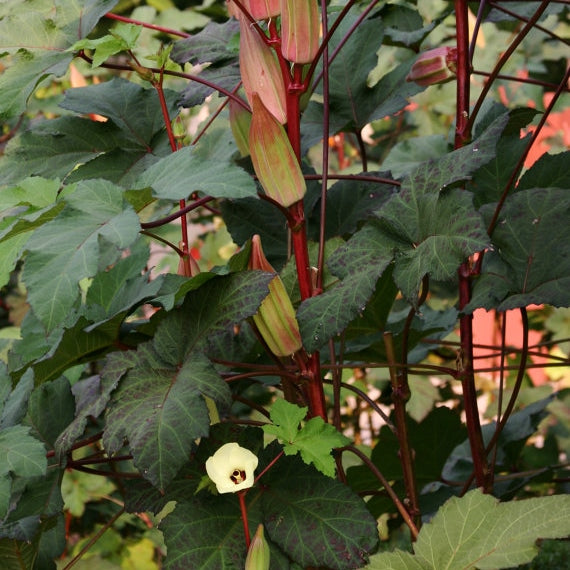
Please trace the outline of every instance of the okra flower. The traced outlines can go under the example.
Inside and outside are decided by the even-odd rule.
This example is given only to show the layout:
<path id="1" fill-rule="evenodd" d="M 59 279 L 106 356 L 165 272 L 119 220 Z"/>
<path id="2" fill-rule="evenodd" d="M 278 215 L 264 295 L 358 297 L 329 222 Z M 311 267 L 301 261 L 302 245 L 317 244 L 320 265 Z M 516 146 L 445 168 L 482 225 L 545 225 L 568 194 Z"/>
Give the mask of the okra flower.
<path id="1" fill-rule="evenodd" d="M 413 81 L 421 86 L 425 86 L 442 83 L 446 82 L 456 77 L 457 57 L 457 49 L 453 47 L 439 47 L 424 52 L 420 54 L 414 63 L 406 79 L 408 81 Z"/>
<path id="2" fill-rule="evenodd" d="M 210 478 L 215 484 L 220 494 L 232 492 L 232 493 L 252 487 L 254 482 L 254 472 L 258 464 L 258 457 L 249 450 L 240 446 L 234 442 L 226 444 L 219 448 L 213 456 L 209 457 L 205 464 L 207 473 Z"/>

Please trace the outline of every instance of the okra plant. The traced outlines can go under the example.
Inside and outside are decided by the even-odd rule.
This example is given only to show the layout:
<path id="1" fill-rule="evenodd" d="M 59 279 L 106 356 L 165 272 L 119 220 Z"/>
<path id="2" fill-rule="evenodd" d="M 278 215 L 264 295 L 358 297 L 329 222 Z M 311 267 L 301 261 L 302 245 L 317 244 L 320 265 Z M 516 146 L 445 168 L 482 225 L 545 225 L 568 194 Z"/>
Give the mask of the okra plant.
<path id="1" fill-rule="evenodd" d="M 528 564 L 534 557 L 567 556 L 567 543 L 552 540 L 570 536 L 570 503 L 568 499 L 570 240 L 568 1 L 322 0 L 163 0 L 4 0 L 0 6 L 0 115 L 3 125 L 0 188 L 0 556 L 3 570 L 57 568 L 352 569 L 509 568 Z"/>

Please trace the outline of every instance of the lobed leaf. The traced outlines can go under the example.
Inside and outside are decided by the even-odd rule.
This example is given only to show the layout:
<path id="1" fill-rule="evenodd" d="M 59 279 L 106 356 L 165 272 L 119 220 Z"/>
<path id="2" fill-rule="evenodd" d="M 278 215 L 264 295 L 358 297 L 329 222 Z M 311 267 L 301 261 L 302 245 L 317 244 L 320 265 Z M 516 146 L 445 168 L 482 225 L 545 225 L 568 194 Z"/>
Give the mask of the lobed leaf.
<path id="1" fill-rule="evenodd" d="M 36 230 L 27 245 L 29 252 L 23 269 L 23 279 L 29 289 L 28 299 L 35 313 L 49 333 L 59 325 L 68 315 L 79 296 L 79 283 L 82 279 L 94 276 L 101 267 L 111 264 L 119 258 L 122 250 L 129 246 L 136 238 L 139 230 L 139 220 L 132 208 L 124 203 L 121 189 L 110 183 L 100 180 L 79 182 L 76 191 L 67 197 L 65 207 L 57 217 Z"/>
<path id="2" fill-rule="evenodd" d="M 3 95 L 0 105 L 0 117 L 7 118 L 19 115 L 25 110 L 28 98 L 43 79 L 52 75 L 60 76 L 65 73 L 73 57 L 67 50 L 73 43 L 89 34 L 101 17 L 115 6 L 118 0 L 87 0 L 83 2 L 68 2 L 59 4 L 55 10 L 53 0 L 28 0 L 25 10 L 21 10 L 21 3 L 16 0 L 7 0 L 4 4 L 2 17 L 0 19 L 0 52 L 16 54 L 7 70 L 0 77 L 0 90 Z"/>
<path id="3" fill-rule="evenodd" d="M 257 191 L 254 181 L 244 170 L 232 163 L 225 161 L 213 162 L 200 156 L 199 151 L 194 147 L 186 147 L 161 159 L 141 174 L 131 186 L 140 189 L 147 187 L 152 187 L 154 196 L 165 199 L 178 200 L 188 197 L 192 192 L 197 191 L 219 198 L 241 198 L 257 196 Z"/>
<path id="4" fill-rule="evenodd" d="M 283 457 L 263 478 L 265 489 L 261 498 L 265 529 L 268 537 L 301 566 L 325 567 L 338 570 L 362 567 L 371 551 L 375 549 L 377 541 L 376 521 L 367 510 L 364 502 L 345 485 L 320 473 L 296 457 Z"/>
<path id="5" fill-rule="evenodd" d="M 209 339 L 216 335 L 226 334 L 233 324 L 253 315 L 267 293 L 267 286 L 273 275 L 250 271 L 211 279 L 199 288 L 189 292 L 182 306 L 166 315 L 159 326 L 153 340 L 143 344 L 119 362 L 120 366 L 111 370 L 111 379 L 124 376 L 113 395 L 107 412 L 104 439 L 105 448 L 111 453 L 117 452 L 127 439 L 136 464 L 146 478 L 159 488 L 164 489 L 186 461 L 196 439 L 209 433 L 210 418 L 205 398 L 210 398 L 223 407 L 229 407 L 231 400 L 229 388 L 206 357 Z"/>
<path id="6" fill-rule="evenodd" d="M 300 423 L 306 416 L 307 408 L 301 408 L 284 400 L 278 399 L 273 403 L 270 414 L 272 425 L 263 426 L 264 432 L 278 438 L 283 445 L 285 454 L 292 455 L 299 453 L 306 464 L 312 463 L 319 471 L 330 477 L 335 477 L 335 464 L 331 453 L 333 449 L 347 444 L 350 440 L 335 429 L 332 425 L 325 423 L 321 417 L 310 418 L 304 426 L 300 427 Z"/>
<path id="7" fill-rule="evenodd" d="M 476 489 L 466 494 L 463 498 L 452 498 L 442 507 L 432 521 L 423 526 L 414 547 L 415 555 L 398 551 L 388 554 L 379 554 L 374 556 L 367 567 L 371 570 L 390 568 L 420 569 L 447 568 L 474 568 L 484 569 L 509 568 L 530 562 L 537 553 L 536 540 L 540 538 L 561 538 L 570 534 L 570 496 L 550 496 L 502 503 Z"/>
<path id="8" fill-rule="evenodd" d="M 570 200 L 566 189 L 550 188 L 535 188 L 516 192 L 508 197 L 500 213 L 497 225 L 493 233 L 493 251 L 486 253 L 482 274 L 474 284 L 472 302 L 464 309 L 469 312 L 478 307 L 493 308 L 502 311 L 513 308 L 545 303 L 557 306 L 568 306 L 570 302 L 570 225 L 559 225 L 559 220 L 567 218 L 570 211 Z M 496 204 L 483 206 L 482 213 L 489 222 L 496 210 Z"/>

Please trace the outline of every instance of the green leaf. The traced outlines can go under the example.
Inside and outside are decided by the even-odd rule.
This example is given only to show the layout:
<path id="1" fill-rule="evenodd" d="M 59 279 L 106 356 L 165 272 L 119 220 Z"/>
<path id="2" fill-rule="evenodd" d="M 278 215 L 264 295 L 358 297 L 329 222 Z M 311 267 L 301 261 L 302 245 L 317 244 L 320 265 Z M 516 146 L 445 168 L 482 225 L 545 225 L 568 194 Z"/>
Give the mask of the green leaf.
<path id="1" fill-rule="evenodd" d="M 75 404 L 69 381 L 63 376 L 56 380 L 42 385 L 32 393 L 28 408 L 28 416 L 33 429 L 33 434 L 45 444 L 47 449 L 53 449 L 57 438 L 68 426 L 74 420 Z"/>
<path id="2" fill-rule="evenodd" d="M 104 434 L 104 447 L 112 454 L 122 448 L 124 438 L 128 439 L 135 465 L 141 470 L 144 477 L 162 490 L 171 481 L 187 458 L 196 439 L 207 435 L 210 421 L 204 395 L 227 407 L 230 402 L 229 389 L 206 359 L 198 357 L 186 359 L 179 371 L 172 363 L 163 361 L 152 349 L 142 346 L 138 348 L 136 361 L 114 393 L 106 415 L 106 428 Z"/>
<path id="3" fill-rule="evenodd" d="M 149 279 L 148 273 L 144 272 L 149 258 L 149 249 L 144 240 L 139 238 L 131 247 L 128 256 L 119 260 L 107 271 L 97 273 L 87 291 L 85 304 L 82 312 L 85 317 L 96 324 L 91 326 L 88 332 L 103 322 L 113 319 L 119 315 L 124 317 L 139 305 L 153 298 L 159 293 L 164 281 L 164 275 L 152 280 Z"/>
<path id="4" fill-rule="evenodd" d="M 21 3 L 15 0 L 4 2 L 2 19 L 0 17 L 0 52 L 16 54 L 7 70 L 0 77 L 0 91 L 3 95 L 0 105 L 0 117 L 7 118 L 19 115 L 24 111 L 29 97 L 40 82 L 51 75 L 60 76 L 65 73 L 73 57 L 67 50 L 70 45 L 90 32 L 101 17 L 115 6 L 118 0 L 87 0 L 83 2 L 68 2 L 59 4 L 55 10 L 53 0 L 29 0 L 26 4 L 26 10 L 21 10 Z"/>
<path id="5" fill-rule="evenodd" d="M 152 187 L 155 197 L 173 200 L 179 200 L 185 198 L 194 191 L 199 191 L 218 198 L 240 198 L 258 195 L 254 181 L 244 170 L 233 164 L 223 161 L 214 163 L 201 157 L 198 148 L 192 146 L 183 148 L 160 160 L 145 171 L 132 186 L 141 189 L 147 187 Z"/>
<path id="6" fill-rule="evenodd" d="M 164 129 L 164 118 L 156 90 L 152 88 L 146 88 L 121 78 L 114 78 L 104 83 L 66 90 L 64 100 L 59 104 L 62 108 L 70 110 L 80 114 L 95 113 L 106 117 L 119 128 L 132 147 L 136 146 L 146 150 L 155 135 Z M 165 96 L 168 113 L 172 116 L 176 111 L 176 103 L 177 93 L 165 89 Z"/>
<path id="7" fill-rule="evenodd" d="M 546 407 L 553 399 L 553 395 L 526 406 L 526 407 L 510 416 L 497 441 L 496 465 L 498 470 L 504 467 L 509 467 L 515 464 L 528 439 L 537 431 L 539 424 L 548 414 Z M 443 471 L 444 478 L 448 480 L 458 480 L 469 477 L 473 469 L 473 462 L 468 439 L 464 436 L 465 440 L 450 453 Z M 482 432 L 485 445 L 489 442 L 496 430 L 496 422 L 492 422 L 482 426 Z"/>
<path id="8" fill-rule="evenodd" d="M 75 517 L 80 517 L 84 516 L 86 503 L 99 499 L 103 496 L 112 494 L 116 489 L 115 485 L 110 479 L 89 473 L 84 473 L 74 470 L 67 470 L 64 475 L 61 486 L 62 495 L 64 502 L 64 507 Z"/>
<path id="9" fill-rule="evenodd" d="M 517 186 L 517 191 L 537 188 L 566 188 L 570 187 L 570 172 L 568 168 L 568 162 L 570 159 L 570 150 L 553 155 L 547 154 L 542 155 L 522 177 Z"/>
<path id="10" fill-rule="evenodd" d="M 239 34 L 239 23 L 235 20 L 229 20 L 223 23 L 210 22 L 198 34 L 193 34 L 189 37 L 176 42 L 172 52 L 172 60 L 182 65 L 182 64 L 189 62 L 194 65 L 207 63 L 220 65 L 237 58 L 237 52 L 231 49 L 228 44 L 228 39 L 235 35 Z"/>
<path id="11" fill-rule="evenodd" d="M 381 233 L 371 224 L 367 224 L 348 241 L 346 245 L 337 249 L 329 259 L 328 264 L 332 273 L 338 276 L 341 280 L 319 295 L 303 301 L 298 310 L 297 317 L 304 346 L 310 352 L 317 350 L 336 334 L 340 332 L 360 313 L 364 311 L 367 303 L 374 291 L 376 283 L 393 258 L 393 251 L 397 242 Z"/>
<path id="12" fill-rule="evenodd" d="M 272 276 L 259 272 L 245 272 L 211 279 L 198 289 L 189 292 L 182 306 L 166 315 L 160 324 L 153 340 L 140 345 L 137 350 L 125 355 L 119 365 L 124 375 L 107 411 L 104 439 L 105 447 L 110 453 L 118 452 L 127 438 L 136 464 L 146 478 L 159 488 L 164 489 L 186 461 L 196 439 L 208 434 L 210 419 L 204 398 L 208 397 L 223 407 L 228 407 L 231 401 L 229 388 L 205 356 L 210 338 L 216 335 L 227 334 L 233 325 L 254 314 L 267 292 L 267 286 Z M 121 372 L 115 368 L 110 371 L 115 378 Z"/>
<path id="13" fill-rule="evenodd" d="M 12 472 L 13 476 L 26 477 L 30 477 L 39 476 L 45 474 L 47 466 L 46 454 L 44 446 L 41 442 L 30 435 L 30 428 L 20 425 L 5 428 L 0 431 L 0 477 Z"/>
<path id="14" fill-rule="evenodd" d="M 467 256 L 488 246 L 488 238 L 481 217 L 473 208 L 471 194 L 461 189 L 446 189 L 451 185 L 467 178 L 469 174 L 493 158 L 495 146 L 508 120 L 508 115 L 503 115 L 494 121 L 476 141 L 437 160 L 429 160 L 418 167 L 403 181 L 399 193 L 375 214 L 381 220 L 383 233 L 399 237 L 408 247 L 399 246 L 393 278 L 408 300 L 415 304 L 421 281 L 426 274 L 436 280 L 447 280 L 455 277 L 457 268 Z"/>
<path id="15" fill-rule="evenodd" d="M 382 204 L 386 202 L 395 190 L 395 186 L 369 180 L 365 181 L 351 180 L 341 180 L 334 183 L 327 191 L 326 202 L 327 206 L 326 215 L 326 227 L 325 232 L 328 240 L 334 236 L 347 236 L 355 232 L 360 223 L 368 219 Z M 311 227 L 313 223 L 317 228 L 320 217 L 320 208 L 321 202 L 319 198 L 314 207 L 309 225 Z M 366 172 L 366 177 L 374 177 L 375 173 Z"/>
<path id="16" fill-rule="evenodd" d="M 45 476 L 29 478 L 12 496 L 12 508 L 0 526 L 0 536 L 29 542 L 36 538 L 39 534 L 55 525 L 63 507 L 60 488 L 62 471 L 51 465 Z"/>
<path id="17" fill-rule="evenodd" d="M 40 123 L 16 137 L 7 145 L 5 157 L 3 159 L 3 168 L 6 183 L 15 183 L 31 175 L 37 176 L 65 178 L 77 168 L 80 171 L 89 166 L 91 161 L 102 155 L 101 160 L 117 148 L 130 147 L 121 130 L 111 122 L 102 123 L 79 117 L 66 116 Z M 133 149 L 131 144 L 131 153 L 136 150 L 138 160 L 142 151 L 146 156 L 146 149 L 142 150 L 138 146 Z M 107 172 L 101 170 L 90 178 L 107 177 Z M 74 172 L 76 179 L 78 174 Z"/>
<path id="18" fill-rule="evenodd" d="M 239 23 L 233 19 L 223 23 L 210 22 L 198 33 L 176 42 L 172 52 L 172 60 L 182 65 L 188 62 L 194 64 L 209 64 L 200 71 L 199 77 L 221 87 L 232 90 L 240 83 L 240 76 L 237 49 L 231 49 L 231 39 L 239 35 Z M 192 80 L 182 91 L 180 104 L 186 107 L 190 107 L 203 103 L 204 99 L 214 91 L 211 87 Z"/>
<path id="19" fill-rule="evenodd" d="M 49 332 L 59 325 L 68 315 L 79 295 L 79 281 L 95 275 L 102 264 L 109 265 L 119 258 L 122 250 L 129 246 L 136 238 L 139 230 L 139 220 L 131 207 L 124 202 L 121 189 L 108 182 L 100 180 L 79 182 L 76 191 L 66 198 L 66 206 L 56 219 L 45 224 L 35 232 L 28 242 L 29 252 L 24 265 L 23 278 L 29 290 L 28 299 L 34 311 Z"/>
<path id="20" fill-rule="evenodd" d="M 35 540 L 30 542 L 26 541 L 22 541 L 6 538 L 0 538 L 0 558 L 2 561 L 4 570 L 34 570 L 35 566 L 35 562 L 37 558 L 40 535 Z"/>
<path id="21" fill-rule="evenodd" d="M 368 568 L 372 570 L 389 567 L 400 568 L 476 568 L 489 570 L 516 566 L 530 562 L 537 554 L 536 540 L 540 538 L 562 538 L 570 534 L 570 496 L 552 496 L 502 503 L 476 489 L 469 492 L 462 498 L 451 498 L 430 522 L 423 526 L 414 547 L 415 555 L 399 552 L 400 566 L 385 566 L 384 557 L 392 562 L 397 554 L 387 555 L 380 554 L 373 557 Z"/>
<path id="22" fill-rule="evenodd" d="M 61 107 L 85 115 L 95 112 L 110 119 L 104 123 L 78 117 L 67 116 L 34 125 L 30 131 L 23 133 L 8 144 L 4 164 L 7 181 L 16 181 L 31 174 L 51 176 L 56 175 L 70 182 L 88 178 L 103 178 L 129 186 L 149 166 L 158 160 L 159 156 L 170 152 L 165 133 L 163 113 L 155 89 L 147 89 L 123 79 L 117 78 L 101 84 L 67 90 Z M 168 112 L 172 116 L 177 112 L 176 100 L 178 95 L 173 91 L 165 90 L 165 99 Z"/>
<path id="23" fill-rule="evenodd" d="M 389 44 L 400 45 L 408 47 L 418 48 L 423 40 L 436 26 L 441 21 L 442 17 L 433 20 L 424 27 L 423 19 L 417 11 L 404 5 L 398 5 L 386 4 L 380 11 L 380 15 L 385 26 L 385 32 L 390 41 L 385 43 Z"/>
<path id="24" fill-rule="evenodd" d="M 441 135 L 432 135 L 423 137 L 415 137 L 410 139 L 406 139 L 394 145 L 386 158 L 382 163 L 382 168 L 391 172 L 394 177 L 399 178 L 410 173 L 424 162 L 431 159 L 436 160 L 448 153 L 448 144 L 446 139 Z"/>
<path id="25" fill-rule="evenodd" d="M 493 251 L 486 253 L 482 274 L 475 282 L 472 300 L 465 309 L 468 313 L 478 307 L 493 308 L 502 311 L 531 304 L 547 303 L 556 306 L 568 306 L 570 302 L 570 225 L 560 222 L 567 219 L 570 211 L 570 198 L 566 189 L 551 188 L 545 189 L 535 188 L 514 193 L 507 198 L 498 218 L 498 223 L 493 233 Z M 496 210 L 496 204 L 483 206 L 482 213 L 489 222 Z"/>
<path id="26" fill-rule="evenodd" d="M 284 451 L 287 455 L 291 455 L 300 451 L 301 456 L 304 462 L 308 464 L 311 463 L 321 472 L 330 477 L 334 477 L 336 468 L 331 451 L 334 449 L 350 443 L 350 439 L 338 432 L 331 424 L 325 423 L 321 417 L 316 417 L 309 420 L 305 425 L 298 433 L 294 440 L 285 445 Z"/>
<path id="27" fill-rule="evenodd" d="M 266 201 L 255 198 L 246 198 L 238 200 L 224 200 L 221 204 L 221 210 L 229 232 L 234 242 L 239 245 L 243 244 L 255 234 L 259 234 L 263 245 L 264 252 L 269 262 L 279 271 L 288 257 L 286 244 L 287 238 L 287 230 L 283 215 L 276 207 Z"/>
<path id="28" fill-rule="evenodd" d="M 483 204 L 499 200 L 515 169 L 518 161 L 529 142 L 529 135 L 521 138 L 521 131 L 531 122 L 537 111 L 533 109 L 518 108 L 508 112 L 509 120 L 497 144 L 496 156 L 486 164 L 479 168 L 467 185 L 467 189 L 474 193 L 474 202 L 477 209 Z M 474 131 L 476 136 L 494 120 L 506 112 L 506 108 L 497 103 L 491 106 L 480 121 L 475 124 Z"/>
<path id="29" fill-rule="evenodd" d="M 27 411 L 28 401 L 34 385 L 34 378 L 33 374 L 30 370 L 19 380 L 14 389 L 10 392 L 12 381 L 10 377 L 6 372 L 4 364 L 2 362 L 2 376 L 1 380 L 7 396 L 5 400 L 0 401 L 0 429 L 17 426 L 21 422 Z"/>
<path id="30" fill-rule="evenodd" d="M 285 400 L 281 399 L 277 399 L 271 406 L 270 417 L 273 425 L 267 425 L 263 427 L 265 432 L 275 436 L 284 442 L 289 443 L 295 440 L 299 432 L 299 427 L 302 420 L 305 419 L 308 409 L 307 407 L 300 407 Z"/>
<path id="31" fill-rule="evenodd" d="M 112 392 L 116 387 L 126 368 L 131 362 L 130 355 L 122 352 L 117 352 L 110 354 L 100 376 L 94 376 L 78 382 L 73 386 L 72 391 L 76 401 L 76 407 L 75 416 L 73 420 L 58 437 L 54 444 L 58 459 L 61 460 L 70 449 L 77 439 L 83 435 L 88 422 L 92 418 L 98 418 L 106 408 Z"/>
<path id="32" fill-rule="evenodd" d="M 0 227 L 0 286 L 7 283 L 11 273 L 25 250 L 25 246 L 32 232 L 38 227 L 54 218 L 62 210 L 63 202 L 55 203 L 60 185 L 59 180 L 48 180 L 41 178 L 31 177 L 22 180 L 18 186 L 2 188 L 0 195 L 0 211 L 4 210 Z"/>
<path id="33" fill-rule="evenodd" d="M 109 34 L 95 39 L 84 39 L 80 40 L 70 47 L 69 51 L 77 52 L 81 50 L 94 50 L 92 67 L 98 67 L 103 63 L 111 56 L 134 48 L 142 30 L 141 26 L 133 24 L 126 24 L 118 22 L 114 27 Z"/>
<path id="34" fill-rule="evenodd" d="M 261 496 L 264 527 L 269 539 L 277 544 L 287 555 L 304 568 L 309 566 L 342 569 L 359 568 L 366 562 L 368 554 L 376 548 L 378 534 L 375 520 L 367 510 L 364 502 L 345 485 L 320 473 L 297 457 L 282 457 L 263 478 L 264 490 Z"/>
<path id="35" fill-rule="evenodd" d="M 81 316 L 71 327 L 61 330 L 56 330 L 47 339 L 42 325 L 38 322 L 34 334 L 30 337 L 23 335 L 22 341 L 17 347 L 25 366 L 33 360 L 31 364 L 34 370 L 36 385 L 55 379 L 65 372 L 65 370 L 88 359 L 96 359 L 98 355 L 102 355 L 117 340 L 119 327 L 123 319 L 121 314 L 113 320 L 104 323 L 93 329 L 90 322 Z M 31 340 L 35 345 L 28 353 L 28 344 Z M 40 354 L 34 353 L 34 349 L 38 350 Z"/>
<path id="36" fill-rule="evenodd" d="M 270 414 L 273 425 L 266 425 L 262 427 L 266 434 L 275 435 L 283 445 L 285 454 L 290 455 L 300 454 L 304 462 L 308 464 L 312 463 L 321 472 L 330 477 L 335 477 L 335 464 L 331 452 L 334 448 L 346 445 L 350 440 L 337 431 L 332 425 L 326 424 L 322 418 L 316 417 L 311 419 L 299 430 L 299 424 L 305 418 L 308 408 L 302 408 L 279 398 L 273 403 Z"/>
<path id="37" fill-rule="evenodd" d="M 173 513 L 169 514 L 160 525 L 168 550 L 168 555 L 164 562 L 164 569 L 197 568 L 205 570 L 227 570 L 244 567 L 246 552 L 244 544 L 243 528 L 237 496 L 229 495 L 212 497 L 201 493 L 195 499 L 178 503 Z M 293 568 L 289 560 L 275 544 L 268 540 L 271 554 L 271 570 L 289 570 Z M 261 521 L 261 515 L 259 509 L 259 501 L 250 500 L 248 506 L 249 527 L 253 531 Z"/>
<path id="38" fill-rule="evenodd" d="M 404 80 L 412 63 L 413 58 L 388 73 L 372 87 L 369 86 L 369 74 L 375 67 L 378 60 L 376 55 L 384 36 L 384 23 L 378 19 L 368 19 L 358 25 L 337 55 L 329 69 L 330 77 L 329 95 L 330 127 L 331 135 L 340 131 L 358 132 L 370 121 L 396 112 L 408 104 L 407 97 L 419 92 L 421 88 Z M 322 139 L 323 104 L 312 101 L 304 113 L 302 122 L 303 146 L 308 148 Z M 347 34 L 358 16 L 349 14 L 345 17 L 329 43 L 329 48 L 333 51 Z"/>

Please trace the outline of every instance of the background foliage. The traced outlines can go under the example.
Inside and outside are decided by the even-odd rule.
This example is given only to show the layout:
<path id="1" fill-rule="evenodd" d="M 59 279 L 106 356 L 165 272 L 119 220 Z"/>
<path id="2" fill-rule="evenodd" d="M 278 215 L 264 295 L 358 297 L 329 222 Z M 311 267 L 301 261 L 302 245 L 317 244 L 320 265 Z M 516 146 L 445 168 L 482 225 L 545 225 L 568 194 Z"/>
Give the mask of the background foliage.
<path id="1" fill-rule="evenodd" d="M 248 63 L 238 23 L 221 0 L 6 0 L 0 4 L 0 115 L 2 123 L 0 205 L 0 559 L 5 570 L 65 568 L 243 568 L 247 552 L 242 519 L 253 529 L 263 523 L 273 568 L 564 568 L 569 532 L 568 493 L 570 298 L 568 2 L 323 1 L 319 52 L 308 64 L 280 60 L 287 115 L 287 139 L 307 184 L 303 200 L 290 206 L 274 203 L 256 176 L 249 153 L 260 152 L 242 136 L 251 110 L 240 82 Z M 255 233 L 293 305 L 303 347 L 290 357 L 273 356 L 254 321 L 276 273 L 249 267 Z M 256 484 L 245 496 L 217 495 L 203 464 L 222 444 L 235 441 L 259 455 Z M 435 47 L 458 48 L 456 78 L 427 86 L 408 80 L 418 56 Z M 279 17 L 260 24 L 266 41 L 279 51 Z"/>

